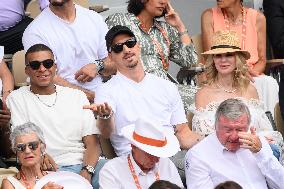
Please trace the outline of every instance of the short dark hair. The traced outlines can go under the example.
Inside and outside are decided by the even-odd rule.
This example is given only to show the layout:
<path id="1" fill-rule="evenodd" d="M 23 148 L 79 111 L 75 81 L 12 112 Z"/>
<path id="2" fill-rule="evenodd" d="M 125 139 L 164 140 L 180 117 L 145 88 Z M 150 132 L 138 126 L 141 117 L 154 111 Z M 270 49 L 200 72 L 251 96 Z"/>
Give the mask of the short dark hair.
<path id="1" fill-rule="evenodd" d="M 182 189 L 178 186 L 177 185 L 165 180 L 158 180 L 154 182 L 149 188 L 150 189 Z"/>
<path id="2" fill-rule="evenodd" d="M 242 187 L 237 183 L 233 181 L 227 181 L 223 183 L 221 183 L 214 188 L 216 189 L 242 189 Z"/>
<path id="3" fill-rule="evenodd" d="M 52 55 L 54 56 L 54 55 L 51 49 L 47 46 L 43 44 L 37 44 L 33 45 L 27 50 L 25 54 L 25 60 L 27 65 L 27 56 L 32 53 L 42 51 L 47 51 L 51 52 Z"/>
<path id="4" fill-rule="evenodd" d="M 135 16 L 139 15 L 141 11 L 145 8 L 145 5 L 144 5 L 146 1 L 149 1 L 147 0 L 130 0 L 126 3 L 128 3 L 127 9 L 129 13 L 133 13 Z"/>

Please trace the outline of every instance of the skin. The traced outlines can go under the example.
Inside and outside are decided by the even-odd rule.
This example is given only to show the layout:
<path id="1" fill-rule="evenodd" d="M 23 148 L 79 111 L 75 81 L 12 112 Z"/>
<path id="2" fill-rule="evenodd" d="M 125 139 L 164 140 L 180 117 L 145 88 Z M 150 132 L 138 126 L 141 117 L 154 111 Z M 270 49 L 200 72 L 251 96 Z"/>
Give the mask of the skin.
<path id="1" fill-rule="evenodd" d="M 158 163 L 160 158 L 152 155 L 140 149 L 133 145 L 131 145 L 132 149 L 132 152 L 133 158 L 136 163 L 140 168 L 143 172 L 147 173 L 152 169 L 153 169 L 156 163 Z"/>
<path id="2" fill-rule="evenodd" d="M 113 62 L 116 62 L 116 65 L 119 72 L 130 79 L 136 82 L 142 81 L 145 75 L 142 63 L 140 57 L 140 48 L 138 43 L 133 48 L 129 48 L 124 45 L 123 47 L 123 51 L 119 53 L 110 52 L 109 57 Z M 176 135 L 180 143 L 181 149 L 188 149 L 197 143 L 200 139 L 200 135 L 191 131 L 186 123 L 176 125 Z M 97 118 L 97 125 L 101 132 L 101 135 L 105 138 L 109 138 L 112 133 L 113 133 L 115 128 L 114 123 L 114 119 L 112 115 L 109 119 L 103 119 Z M 106 115 L 110 115 L 112 111 L 111 107 L 106 102 L 103 104 L 93 104 L 88 106 L 84 106 L 84 108 L 93 110 L 97 115 L 101 116 Z M 112 45 L 119 43 L 125 42 L 127 40 L 131 38 L 131 37 L 125 34 L 118 34 L 114 39 Z"/>
<path id="3" fill-rule="evenodd" d="M 266 21 L 264 15 L 260 12 L 258 12 L 257 15 L 256 19 L 257 39 L 257 47 L 259 59 L 258 60 L 254 67 L 249 70 L 250 75 L 254 77 L 259 75 L 263 73 L 265 68 L 266 62 Z M 212 45 L 212 39 L 214 31 L 213 32 L 212 11 L 211 9 L 206 9 L 203 13 L 201 17 L 201 21 L 202 39 L 204 51 L 210 50 L 210 49 Z M 224 11 L 228 16 L 229 21 L 232 23 L 238 22 L 238 21 L 241 17 L 241 7 L 240 0 L 219 0 L 221 1 L 217 1 L 217 3 L 218 7 L 222 8 Z"/>
<path id="4" fill-rule="evenodd" d="M 252 153 L 256 153 L 260 151 L 262 147 L 261 141 L 260 140 L 258 136 L 256 135 L 255 128 L 250 129 L 251 133 L 247 132 L 249 128 L 248 118 L 247 114 L 244 113 L 234 120 L 221 115 L 216 125 L 216 131 L 217 137 L 221 144 L 228 150 L 232 152 L 235 152 L 241 148 L 249 149 Z"/>

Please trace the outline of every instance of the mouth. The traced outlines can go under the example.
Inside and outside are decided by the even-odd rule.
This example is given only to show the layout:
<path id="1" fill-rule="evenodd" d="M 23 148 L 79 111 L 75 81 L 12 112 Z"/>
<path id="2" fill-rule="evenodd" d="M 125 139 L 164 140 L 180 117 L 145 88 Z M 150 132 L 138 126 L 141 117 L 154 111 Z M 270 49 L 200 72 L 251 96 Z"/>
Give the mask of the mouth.
<path id="1" fill-rule="evenodd" d="M 130 54 L 126 54 L 123 58 L 128 61 L 131 61 L 133 56 L 134 56 L 134 53 L 128 53 Z"/>
<path id="2" fill-rule="evenodd" d="M 45 79 L 49 78 L 49 75 L 40 75 L 36 77 L 40 79 L 42 80 L 46 80 Z"/>
<path id="3" fill-rule="evenodd" d="M 33 156 L 29 156 L 24 158 L 25 160 L 29 160 L 35 158 Z"/>

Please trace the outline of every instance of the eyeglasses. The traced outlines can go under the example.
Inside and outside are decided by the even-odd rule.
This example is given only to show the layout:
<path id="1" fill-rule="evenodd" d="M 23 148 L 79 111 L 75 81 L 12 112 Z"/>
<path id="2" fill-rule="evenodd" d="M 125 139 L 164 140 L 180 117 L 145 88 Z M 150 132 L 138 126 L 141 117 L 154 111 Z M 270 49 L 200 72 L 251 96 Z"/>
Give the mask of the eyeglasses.
<path id="1" fill-rule="evenodd" d="M 47 60 L 39 61 L 32 61 L 27 64 L 26 65 L 26 66 L 30 66 L 33 70 L 37 70 L 39 69 L 41 64 L 47 69 L 51 68 L 54 64 L 54 60 L 50 59 L 45 59 Z"/>
<path id="2" fill-rule="evenodd" d="M 119 53 L 123 51 L 123 47 L 125 44 L 128 48 L 132 48 L 136 45 L 137 41 L 135 37 L 131 38 L 126 41 L 122 43 L 118 43 L 114 45 L 111 47 L 109 52 L 114 51 L 112 52 Z"/>
<path id="3" fill-rule="evenodd" d="M 40 143 L 40 141 L 34 141 L 27 143 L 23 144 L 25 143 L 20 143 L 16 145 L 15 150 L 18 152 L 24 152 L 24 150 L 25 152 L 27 145 L 29 149 L 33 151 L 35 151 L 38 147 Z"/>
<path id="4" fill-rule="evenodd" d="M 220 59 L 223 57 L 227 58 L 231 58 L 231 57 L 235 56 L 235 53 L 225 53 L 223 54 L 217 54 L 213 55 L 213 58 Z"/>

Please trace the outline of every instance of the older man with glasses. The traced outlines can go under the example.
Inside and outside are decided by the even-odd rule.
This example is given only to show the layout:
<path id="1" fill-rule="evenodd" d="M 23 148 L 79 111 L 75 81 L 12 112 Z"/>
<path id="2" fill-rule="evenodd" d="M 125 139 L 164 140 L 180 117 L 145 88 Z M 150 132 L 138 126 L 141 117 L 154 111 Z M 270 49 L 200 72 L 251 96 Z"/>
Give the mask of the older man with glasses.
<path id="1" fill-rule="evenodd" d="M 19 125 L 30 121 L 41 127 L 45 135 L 47 147 L 44 168 L 55 168 L 58 166 L 60 170 L 75 172 L 86 178 L 92 184 L 94 188 L 98 188 L 98 172 L 104 162 L 99 160 L 100 150 L 99 144 L 96 135 L 98 131 L 96 127 L 94 117 L 91 111 L 83 109 L 83 105 L 88 104 L 88 100 L 85 94 L 81 91 L 63 86 L 55 85 L 53 79 L 55 75 L 56 66 L 53 54 L 50 48 L 42 44 L 37 44 L 30 47 L 27 51 L 25 57 L 26 65 L 25 72 L 30 78 L 31 85 L 22 87 L 8 95 L 7 104 L 11 112 L 12 129 Z M 55 163 L 51 160 L 54 159 Z"/>

